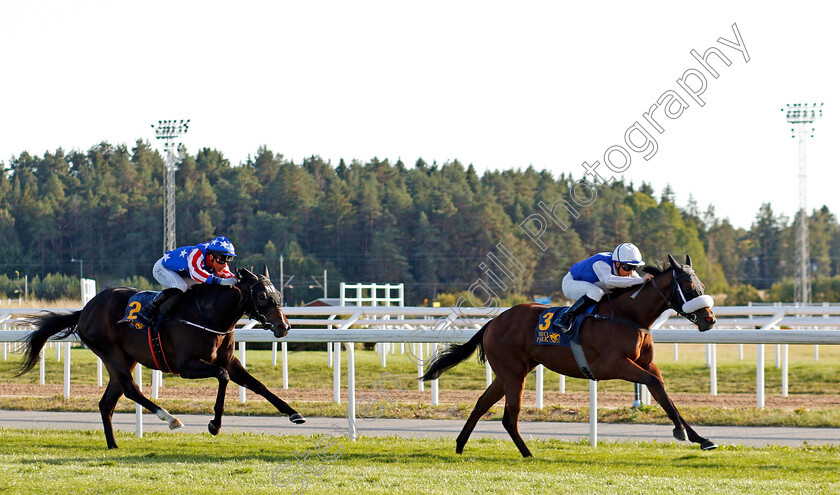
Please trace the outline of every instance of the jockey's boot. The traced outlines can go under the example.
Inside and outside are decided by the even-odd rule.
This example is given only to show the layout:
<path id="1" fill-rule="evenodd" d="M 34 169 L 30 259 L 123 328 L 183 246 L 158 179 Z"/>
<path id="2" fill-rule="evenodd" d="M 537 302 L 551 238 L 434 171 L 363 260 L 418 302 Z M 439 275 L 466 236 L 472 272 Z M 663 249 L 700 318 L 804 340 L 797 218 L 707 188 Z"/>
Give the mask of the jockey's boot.
<path id="1" fill-rule="evenodd" d="M 555 321 L 554 325 L 561 330 L 564 334 L 568 334 L 571 329 L 571 325 L 575 317 L 583 313 L 591 306 L 598 302 L 585 295 L 580 298 L 564 313 Z"/>
<path id="2" fill-rule="evenodd" d="M 166 314 L 171 307 L 171 303 L 162 310 L 161 306 L 172 297 L 183 293 L 179 288 L 167 288 L 161 292 L 146 306 L 138 313 L 138 318 L 142 319 L 148 325 L 153 326 L 156 318 L 159 313 Z"/>

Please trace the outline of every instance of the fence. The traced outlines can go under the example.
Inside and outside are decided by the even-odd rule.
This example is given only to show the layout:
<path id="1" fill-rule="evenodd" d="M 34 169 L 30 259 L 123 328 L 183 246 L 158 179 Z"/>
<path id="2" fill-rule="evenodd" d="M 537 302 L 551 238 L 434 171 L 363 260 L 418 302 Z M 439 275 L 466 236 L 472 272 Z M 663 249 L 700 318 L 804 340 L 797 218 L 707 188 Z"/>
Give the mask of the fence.
<path id="1" fill-rule="evenodd" d="M 355 367 L 353 342 L 376 342 L 381 353 L 386 353 L 386 344 L 413 345 L 419 376 L 423 373 L 423 355 L 433 354 L 439 343 L 464 343 L 491 317 L 501 311 L 482 308 L 361 307 L 306 307 L 284 308 L 293 328 L 282 342 L 284 388 L 288 388 L 287 342 L 320 342 L 332 344 L 334 376 L 334 401 L 340 401 L 340 344 L 345 343 L 347 355 L 349 437 L 356 438 Z M 717 374 L 715 344 L 757 344 L 757 407 L 764 408 L 764 344 L 776 344 L 781 363 L 783 396 L 787 394 L 787 346 L 791 344 L 815 344 L 815 359 L 818 359 L 817 344 L 840 345 L 840 306 L 778 306 L 717 307 L 715 311 L 718 321 L 713 330 L 701 334 L 686 320 L 668 310 L 654 323 L 652 333 L 655 342 L 676 344 L 683 343 L 707 343 L 707 361 L 710 371 L 712 394 L 716 395 Z M 0 333 L 0 341 L 4 342 L 3 355 L 4 360 L 9 344 L 21 341 L 32 330 L 22 326 L 21 315 L 36 313 L 41 310 L 1 309 L 0 322 L 4 328 Z M 240 359 L 245 363 L 245 342 L 271 342 L 276 355 L 277 341 L 270 332 L 252 329 L 257 322 L 242 319 L 234 335 L 239 345 Z M 597 444 L 597 382 L 590 382 L 590 442 Z M 64 353 L 65 395 L 69 395 L 70 357 L 70 343 L 78 340 L 74 335 L 65 340 Z M 541 408 L 543 400 L 543 366 L 537 366 L 536 406 Z M 431 381 L 431 405 L 438 404 L 438 380 Z M 432 344 L 426 353 L 417 343 Z M 244 402 L 244 389 L 240 387 L 240 400 Z M 488 365 L 487 378 L 489 384 L 491 377 Z M 43 384 L 43 354 L 41 371 Z"/>

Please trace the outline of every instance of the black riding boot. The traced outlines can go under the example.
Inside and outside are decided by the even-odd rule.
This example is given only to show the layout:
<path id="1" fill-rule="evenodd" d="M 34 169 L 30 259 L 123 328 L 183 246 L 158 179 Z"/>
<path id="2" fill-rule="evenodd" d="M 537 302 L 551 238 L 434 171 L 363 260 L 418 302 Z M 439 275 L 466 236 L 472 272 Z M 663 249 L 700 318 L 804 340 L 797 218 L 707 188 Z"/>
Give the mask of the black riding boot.
<path id="1" fill-rule="evenodd" d="M 568 334 L 570 330 L 571 324 L 574 320 L 575 317 L 583 313 L 592 305 L 596 304 L 598 302 L 585 295 L 579 299 L 564 313 L 555 321 L 555 326 L 559 328 L 564 334 Z"/>
<path id="2" fill-rule="evenodd" d="M 144 320 L 148 325 L 153 325 L 156 318 L 159 313 L 166 314 L 171 307 L 171 304 L 167 305 L 162 312 L 161 310 L 162 305 L 172 297 L 183 293 L 179 288 L 167 288 L 160 293 L 145 307 L 141 310 L 138 316 Z"/>

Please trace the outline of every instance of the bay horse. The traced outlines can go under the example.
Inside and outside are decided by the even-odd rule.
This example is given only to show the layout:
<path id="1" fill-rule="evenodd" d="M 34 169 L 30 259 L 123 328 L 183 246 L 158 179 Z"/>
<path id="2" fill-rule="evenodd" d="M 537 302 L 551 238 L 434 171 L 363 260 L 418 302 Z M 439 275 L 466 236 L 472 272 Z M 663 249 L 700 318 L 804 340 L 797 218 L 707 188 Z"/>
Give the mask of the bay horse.
<path id="1" fill-rule="evenodd" d="M 711 309 L 713 302 L 710 296 L 703 294 L 704 287 L 691 267 L 691 259 L 686 255 L 686 264 L 682 265 L 669 255 L 669 267 L 644 266 L 643 271 L 652 275 L 652 280 L 643 285 L 615 291 L 600 302 L 593 312 L 602 318 L 585 317 L 580 329 L 580 341 L 592 375 L 598 380 L 621 379 L 647 386 L 652 396 L 660 405 L 674 424 L 674 438 L 699 443 L 703 450 L 715 449 L 716 444 L 698 435 L 682 417 L 666 392 L 660 369 L 653 363 L 654 347 L 650 327 L 667 308 L 671 308 L 696 325 L 701 332 L 709 330 L 716 321 Z M 532 455 L 519 433 L 518 422 L 525 378 L 538 364 L 563 375 L 579 378 L 585 377 L 568 346 L 535 345 L 535 331 L 540 315 L 548 306 L 529 303 L 514 306 L 488 322 L 466 343 L 454 346 L 435 357 L 421 380 L 437 379 L 442 373 L 468 358 L 478 348 L 480 361 L 488 361 L 496 377 L 479 399 L 456 441 L 456 452 L 460 454 L 479 419 L 504 396 L 505 402 L 502 424 L 523 456 L 528 457 Z"/>
<path id="2" fill-rule="evenodd" d="M 75 333 L 100 358 L 107 368 L 110 378 L 99 405 L 108 449 L 117 448 L 112 427 L 112 417 L 117 402 L 123 394 L 167 422 L 170 429 L 180 428 L 182 423 L 142 394 L 130 374 L 137 362 L 146 367 L 176 374 L 187 379 L 216 378 L 219 383 L 214 409 L 215 416 L 207 426 L 212 435 L 218 434 L 224 409 L 225 390 L 230 380 L 264 397 L 295 424 L 304 423 L 305 419 L 248 372 L 234 354 L 234 326 L 244 314 L 259 321 L 278 338 L 286 336 L 291 326 L 281 309 L 279 293 L 272 283 L 266 266 L 261 276 L 243 268 L 238 270 L 238 281 L 233 287 L 196 284 L 183 294 L 160 325 L 159 332 L 163 359 L 157 359 L 151 348 L 151 337 L 147 333 L 117 322 L 124 316 L 129 299 L 140 291 L 136 289 L 123 287 L 103 290 L 87 303 L 82 310 L 69 313 L 49 313 L 31 319 L 37 329 L 26 339 L 25 352 L 18 375 L 29 372 L 38 361 L 40 352 L 49 338 L 60 333 L 59 339 Z"/>

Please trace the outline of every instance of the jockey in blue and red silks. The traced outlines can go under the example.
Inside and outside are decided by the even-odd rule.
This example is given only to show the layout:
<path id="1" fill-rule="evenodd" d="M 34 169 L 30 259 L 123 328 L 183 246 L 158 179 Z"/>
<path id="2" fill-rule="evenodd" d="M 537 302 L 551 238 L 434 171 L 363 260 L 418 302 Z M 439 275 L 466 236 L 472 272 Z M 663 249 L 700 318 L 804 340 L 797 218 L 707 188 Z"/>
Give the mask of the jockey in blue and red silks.
<path id="1" fill-rule="evenodd" d="M 178 295 L 187 290 L 189 286 L 201 283 L 231 286 L 235 285 L 237 281 L 235 274 L 230 271 L 228 264 L 236 255 L 234 246 L 225 236 L 219 236 L 208 242 L 199 244 L 195 246 L 185 246 L 167 252 L 154 264 L 153 273 L 155 279 L 166 288 L 140 312 L 139 317 L 151 322 L 160 310 L 162 304 L 173 296 Z"/>
<path id="2" fill-rule="evenodd" d="M 569 299 L 575 301 L 573 305 L 555 321 L 555 325 L 565 333 L 569 331 L 571 324 L 576 316 L 581 314 L 601 299 L 605 293 L 611 289 L 629 287 L 640 284 L 651 279 L 652 275 L 648 274 L 643 278 L 636 273 L 636 268 L 645 264 L 638 248 L 633 243 L 620 243 L 612 253 L 606 252 L 599 253 L 577 263 L 572 266 L 562 282 L 562 289 L 565 296 Z"/>

